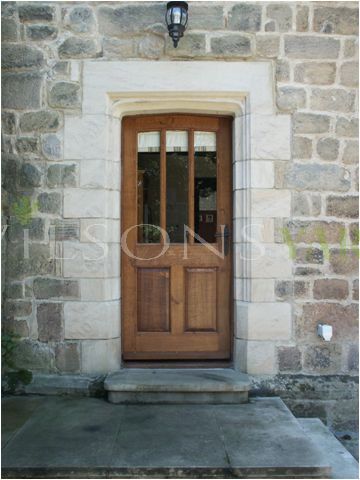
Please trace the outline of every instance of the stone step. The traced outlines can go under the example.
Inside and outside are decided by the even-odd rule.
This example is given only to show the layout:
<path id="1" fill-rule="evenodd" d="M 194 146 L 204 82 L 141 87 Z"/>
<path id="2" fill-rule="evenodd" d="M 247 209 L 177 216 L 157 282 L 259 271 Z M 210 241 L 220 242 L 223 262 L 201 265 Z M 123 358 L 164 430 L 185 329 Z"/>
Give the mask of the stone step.
<path id="1" fill-rule="evenodd" d="M 305 432 L 317 446 L 319 452 L 323 457 L 323 462 L 329 464 L 332 470 L 332 479 L 359 479 L 359 464 L 355 459 L 337 439 L 323 423 L 320 419 L 314 418 L 299 418 L 298 421 L 301 427 Z"/>
<path id="2" fill-rule="evenodd" d="M 247 375 L 228 369 L 128 369 L 108 375 L 104 384 L 108 397 L 109 402 L 114 403 L 142 404 L 147 403 L 172 404 L 180 403 L 195 404 L 223 404 L 244 403 L 248 402 L 248 392 L 250 388 L 250 383 Z"/>
<path id="3" fill-rule="evenodd" d="M 12 400 L 6 402 L 5 419 L 18 425 L 18 430 L 8 440 L 2 451 L 2 478 L 271 478 L 332 478 L 329 455 L 338 455 L 331 449 L 327 457 L 322 455 L 315 440 L 302 429 L 299 423 L 279 398 L 251 398 L 247 404 L 217 405 L 114 405 L 97 398 L 41 397 L 41 404 L 20 423 L 25 402 L 29 402 L 29 397 L 23 397 L 15 410 Z"/>

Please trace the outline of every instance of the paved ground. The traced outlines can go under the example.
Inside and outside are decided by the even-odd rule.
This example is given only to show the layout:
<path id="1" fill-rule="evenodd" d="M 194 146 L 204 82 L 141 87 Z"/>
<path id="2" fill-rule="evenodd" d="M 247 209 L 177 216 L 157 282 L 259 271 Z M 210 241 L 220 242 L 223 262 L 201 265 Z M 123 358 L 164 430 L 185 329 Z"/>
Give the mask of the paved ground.
<path id="1" fill-rule="evenodd" d="M 8 397 L 3 400 L 3 445 L 2 458 L 3 478 L 56 477 L 107 477 L 112 476 L 133 478 L 146 477 L 193 477 L 245 478 L 251 476 L 267 478 L 290 477 L 311 478 L 329 478 L 328 460 L 311 440 L 280 399 L 274 398 L 253 399 L 250 404 L 236 405 L 113 405 L 101 399 L 89 398 L 33 397 Z"/>

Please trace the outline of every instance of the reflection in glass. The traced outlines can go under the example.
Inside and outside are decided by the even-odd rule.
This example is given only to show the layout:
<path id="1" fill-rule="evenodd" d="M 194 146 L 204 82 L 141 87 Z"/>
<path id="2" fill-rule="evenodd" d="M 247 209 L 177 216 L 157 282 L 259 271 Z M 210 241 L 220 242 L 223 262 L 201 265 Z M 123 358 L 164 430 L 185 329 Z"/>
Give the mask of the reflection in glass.
<path id="1" fill-rule="evenodd" d="M 166 228 L 171 242 L 179 243 L 183 243 L 184 239 L 184 225 L 187 225 L 188 213 L 188 133 L 185 131 L 167 131 L 166 134 Z"/>
<path id="2" fill-rule="evenodd" d="M 138 228 L 138 242 L 143 243 L 159 243 L 161 236 L 159 229 L 155 228 L 160 225 L 160 132 L 146 132 L 138 134 L 138 193 L 138 210 L 137 223 L 142 226 Z"/>
<path id="3" fill-rule="evenodd" d="M 208 243 L 216 243 L 217 211 L 217 202 L 216 198 L 217 188 L 217 166 L 216 143 L 216 132 L 194 132 L 195 168 L 195 182 L 194 217 L 195 232 Z"/>

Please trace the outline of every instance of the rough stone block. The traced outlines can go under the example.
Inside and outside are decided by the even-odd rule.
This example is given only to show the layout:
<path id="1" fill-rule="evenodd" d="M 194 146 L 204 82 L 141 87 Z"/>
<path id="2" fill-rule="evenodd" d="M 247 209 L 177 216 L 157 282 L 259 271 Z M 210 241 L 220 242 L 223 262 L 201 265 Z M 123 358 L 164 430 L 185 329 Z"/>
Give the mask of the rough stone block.
<path id="1" fill-rule="evenodd" d="M 19 280 L 25 276 L 34 275 L 50 274 L 53 273 L 54 267 L 54 261 L 50 256 L 49 245 L 37 244 L 33 243 L 29 245 L 29 256 L 27 256 L 23 245 L 14 245 L 8 252 L 6 259 L 6 270 L 8 279 L 15 279 Z"/>
<path id="2" fill-rule="evenodd" d="M 285 171 L 284 180 L 284 186 L 287 188 L 300 190 L 329 191 L 348 191 L 350 187 L 349 173 L 343 168 L 337 165 L 327 164 L 302 164 L 298 163 L 289 166 Z"/>
<path id="3" fill-rule="evenodd" d="M 306 62 L 295 65 L 294 73 L 294 77 L 295 81 L 307 84 L 329 85 L 335 83 L 336 66 L 336 62 Z"/>
<path id="4" fill-rule="evenodd" d="M 309 8 L 306 6 L 297 6 L 296 19 L 296 30 L 299 32 L 304 32 L 308 31 L 309 27 Z"/>
<path id="5" fill-rule="evenodd" d="M 43 278 L 39 277 L 34 279 L 33 283 L 33 287 L 34 295 L 36 299 L 57 299 L 62 298 L 71 299 L 75 299 L 79 298 L 79 285 L 77 281 L 73 280 L 54 278 Z"/>
<path id="6" fill-rule="evenodd" d="M 304 193 L 302 192 L 292 192 L 292 214 L 295 216 L 304 216 L 306 217 L 311 216 L 311 217 L 320 215 L 321 211 L 321 199 L 320 195 Z"/>
<path id="7" fill-rule="evenodd" d="M 75 37 L 76 36 L 67 38 L 59 47 L 58 52 L 60 58 L 94 58 L 100 56 L 100 50 L 97 44 L 93 38 Z"/>
<path id="8" fill-rule="evenodd" d="M 168 36 L 166 37 L 165 46 L 165 50 L 166 54 L 172 57 L 188 57 L 190 58 L 198 56 L 205 55 L 205 48 L 206 42 L 204 33 L 189 33 L 183 37 L 179 43 L 178 47 L 174 50 L 172 39 Z"/>
<path id="9" fill-rule="evenodd" d="M 358 301 L 359 299 L 359 280 L 357 279 L 358 280 L 354 280 L 352 284 L 352 296 L 353 300 Z"/>
<path id="10" fill-rule="evenodd" d="M 352 244 L 359 244 L 359 224 L 357 223 L 353 223 L 349 225 L 349 234 Z"/>
<path id="11" fill-rule="evenodd" d="M 64 337 L 63 318 L 63 305 L 60 303 L 42 303 L 37 306 L 37 316 L 38 330 L 39 340 L 43 342 L 56 341 L 62 341 Z"/>
<path id="12" fill-rule="evenodd" d="M 34 68 L 43 66 L 44 57 L 42 51 L 38 49 L 22 44 L 4 44 L 1 49 L 2 57 L 2 66 L 4 69 L 21 68 Z"/>
<path id="13" fill-rule="evenodd" d="M 28 112 L 21 115 L 20 122 L 20 127 L 21 131 L 26 132 L 43 132 L 55 130 L 58 130 L 60 126 L 60 116 L 58 112 L 51 110 L 42 110 L 35 112 Z"/>
<path id="14" fill-rule="evenodd" d="M 140 40 L 138 47 L 138 51 L 141 57 L 152 59 L 157 59 L 161 57 L 164 53 L 165 43 L 164 38 L 157 35 L 149 34 Z M 128 42 L 129 47 L 131 45 L 131 54 L 133 49 L 131 44 L 132 43 Z M 118 43 L 123 43 L 122 41 Z"/>
<path id="15" fill-rule="evenodd" d="M 25 339 L 20 342 L 14 352 L 14 362 L 17 368 L 22 368 L 34 371 L 38 371 L 47 372 L 52 371 L 54 360 L 54 353 L 51 347 L 48 345 L 28 339 Z"/>
<path id="16" fill-rule="evenodd" d="M 338 303 L 331 302 L 331 303 L 320 302 L 316 303 L 304 303 L 302 315 L 296 318 L 296 336 L 301 343 L 310 343 L 317 342 L 321 343 L 322 341 L 317 335 L 317 325 L 320 323 L 330 324 L 333 328 L 333 333 L 332 342 L 338 342 L 351 341 L 358 336 L 358 304 L 343 305 Z"/>
<path id="17" fill-rule="evenodd" d="M 315 299 L 326 299 L 343 300 L 347 298 L 349 294 L 348 282 L 346 280 L 336 279 L 319 279 L 314 281 L 314 285 L 313 292 Z"/>
<path id="18" fill-rule="evenodd" d="M 30 25 L 26 27 L 26 34 L 27 38 L 33 41 L 36 41 L 51 40 L 56 38 L 58 33 L 58 29 L 56 27 L 49 25 Z"/>
<path id="19" fill-rule="evenodd" d="M 17 335 L 22 338 L 28 338 L 30 334 L 28 322 L 26 319 L 16 319 L 12 317 L 6 318 L 5 316 L 2 320 L 2 328 L 4 333 L 8 333 Z"/>
<path id="20" fill-rule="evenodd" d="M 61 140 L 57 135 L 53 134 L 42 135 L 42 152 L 46 158 L 53 160 L 57 160 L 61 158 L 62 154 L 62 144 Z"/>
<path id="21" fill-rule="evenodd" d="M 276 75 L 276 79 L 278 82 L 282 82 L 289 81 L 290 75 L 290 70 L 289 63 L 285 60 L 281 59 L 276 61 L 276 69 L 275 73 Z"/>
<path id="22" fill-rule="evenodd" d="M 310 346 L 306 347 L 304 355 L 304 369 L 313 373 L 334 373 L 338 371 L 341 367 L 341 355 L 342 353 L 341 346 L 334 343 L 324 345 Z"/>
<path id="23" fill-rule="evenodd" d="M 345 62 L 347 63 L 343 63 L 340 69 L 340 83 L 343 85 L 350 87 L 358 87 L 359 79 L 359 64 L 356 62 Z"/>
<path id="24" fill-rule="evenodd" d="M 256 35 L 256 52 L 258 56 L 270 58 L 272 57 L 276 57 L 279 55 L 280 39 L 279 35 L 274 36 L 266 35 Z"/>
<path id="25" fill-rule="evenodd" d="M 288 112 L 296 111 L 298 109 L 304 108 L 306 104 L 306 93 L 304 89 L 295 87 L 279 87 L 277 90 L 277 96 L 276 100 L 277 106 L 280 110 Z"/>
<path id="26" fill-rule="evenodd" d="M 8 317 L 12 317 L 17 318 L 22 317 L 26 317 L 32 314 L 32 303 L 28 301 L 16 300 L 7 300 L 5 304 L 5 315 Z"/>
<path id="27" fill-rule="evenodd" d="M 293 122 L 294 133 L 306 134 L 319 133 L 324 133 L 329 131 L 330 123 L 330 117 L 326 115 L 315 114 L 309 113 L 295 113 L 293 117 Z"/>
<path id="28" fill-rule="evenodd" d="M 293 158 L 298 159 L 310 159 L 312 156 L 312 140 L 308 138 L 299 136 L 295 136 L 294 135 L 292 144 Z"/>
<path id="29" fill-rule="evenodd" d="M 76 187 L 76 164 L 55 164 L 57 165 L 52 165 L 48 167 L 47 174 L 47 185 L 50 187 Z"/>
<path id="30" fill-rule="evenodd" d="M 346 112 L 350 112 L 354 111 L 355 107 L 355 94 L 346 90 L 340 89 L 325 90 L 319 89 L 313 89 L 312 94 L 310 100 L 311 108 L 315 110 L 327 111 Z"/>
<path id="31" fill-rule="evenodd" d="M 22 155 L 25 154 L 39 153 L 39 141 L 37 137 L 19 137 L 16 139 L 15 146 L 18 154 Z"/>
<path id="32" fill-rule="evenodd" d="M 278 359 L 279 369 L 280 372 L 297 372 L 301 370 L 301 351 L 296 347 L 279 347 L 277 351 L 278 355 Z"/>
<path id="33" fill-rule="evenodd" d="M 343 217 L 350 218 L 358 218 L 359 214 L 359 198 L 356 196 L 329 196 L 327 199 L 326 214 L 329 216 Z"/>
<path id="34" fill-rule="evenodd" d="M 358 373 L 359 367 L 359 345 L 357 344 L 353 344 L 349 346 L 347 358 L 347 367 L 349 371 L 352 371 Z"/>
<path id="35" fill-rule="evenodd" d="M 343 163 L 348 164 L 353 164 L 358 163 L 359 159 L 359 148 L 358 141 L 356 140 L 345 141 L 345 146 L 342 159 Z"/>
<path id="36" fill-rule="evenodd" d="M 20 167 L 19 179 L 19 183 L 21 187 L 26 188 L 32 188 L 40 186 L 42 177 L 41 171 L 35 166 L 29 163 L 25 163 Z"/>
<path id="37" fill-rule="evenodd" d="M 235 35 L 235 34 L 211 38 L 211 50 L 214 55 L 222 56 L 237 57 L 247 57 L 251 55 L 251 45 L 250 38 L 244 35 Z"/>
<path id="38" fill-rule="evenodd" d="M 10 225 L 8 231 L 8 237 L 9 241 L 14 242 L 24 242 L 25 230 L 29 240 L 37 240 L 42 241 L 44 240 L 45 224 L 44 219 L 40 218 L 31 218 L 25 225 L 20 223 L 16 218 L 10 216 Z"/>
<path id="39" fill-rule="evenodd" d="M 128 33 L 143 33 L 145 29 L 151 31 L 159 22 L 166 29 L 164 14 L 164 6 L 158 3 L 152 4 L 141 3 L 143 4 L 124 5 L 117 8 L 113 8 L 106 6 L 101 6 L 98 10 L 97 14 L 98 18 L 99 32 L 102 34 L 115 37 L 121 37 Z"/>
<path id="40" fill-rule="evenodd" d="M 12 283 L 5 286 L 5 297 L 8 299 L 20 299 L 24 297 L 23 287 L 23 283 Z"/>
<path id="41" fill-rule="evenodd" d="M 338 249 L 330 250 L 330 264 L 333 272 L 337 274 L 356 275 L 358 271 L 359 256 L 357 251 L 344 249 L 342 250 Z"/>
<path id="42" fill-rule="evenodd" d="M 86 5 L 82 6 L 76 6 L 73 8 L 68 9 L 64 9 L 64 25 L 69 29 L 76 33 L 81 33 L 90 32 L 94 30 L 96 25 L 95 21 L 95 17 L 92 8 Z"/>
<path id="43" fill-rule="evenodd" d="M 28 109 L 35 109 L 40 108 L 40 102 L 41 98 L 40 93 L 42 81 L 42 77 L 40 73 L 34 72 L 23 72 L 19 73 L 2 73 L 2 108 L 4 109 L 8 108 L 17 110 Z"/>
<path id="44" fill-rule="evenodd" d="M 336 134 L 340 136 L 347 137 L 357 137 L 358 135 L 359 127 L 359 123 L 358 118 L 346 119 L 348 118 L 341 117 L 343 118 L 338 118 L 336 124 Z"/>
<path id="45" fill-rule="evenodd" d="M 343 237 L 345 230 L 344 224 L 336 222 L 314 221 L 309 221 L 291 220 L 285 223 L 284 228 L 288 231 L 293 243 L 323 243 L 323 241 L 330 243 L 328 244 L 340 243 Z"/>
<path id="46" fill-rule="evenodd" d="M 307 247 L 305 248 L 301 247 L 296 249 L 296 253 L 295 262 L 299 264 L 307 264 L 305 263 L 314 264 L 322 264 L 324 260 L 324 257 L 322 249 L 317 248 Z"/>
<path id="47" fill-rule="evenodd" d="M 275 21 L 268 21 L 267 23 L 266 21 L 265 28 L 265 32 L 275 32 L 276 30 L 276 25 Z"/>
<path id="48" fill-rule="evenodd" d="M 80 371 L 80 351 L 79 344 L 75 342 L 64 342 L 56 345 L 55 350 L 55 364 L 60 372 L 72 373 L 76 373 Z"/>
<path id="49" fill-rule="evenodd" d="M 49 193 L 43 192 L 38 195 L 38 201 L 39 211 L 45 213 L 60 214 L 62 206 L 62 197 L 60 193 Z"/>
<path id="50" fill-rule="evenodd" d="M 340 41 L 331 37 L 308 36 L 290 35 L 285 35 L 285 53 L 289 58 L 308 59 L 333 59 L 338 58 L 340 47 Z"/>
<path id="51" fill-rule="evenodd" d="M 68 240 L 79 239 L 79 221 L 77 220 L 56 219 L 55 221 L 51 223 L 50 228 L 54 235 L 56 240 Z"/>
<path id="52" fill-rule="evenodd" d="M 268 18 L 275 20 L 279 31 L 284 32 L 291 30 L 292 26 L 292 9 L 289 5 L 285 3 L 279 4 L 272 4 L 268 5 L 266 10 Z"/>
<path id="53" fill-rule="evenodd" d="M 19 17 L 22 22 L 48 22 L 54 20 L 55 16 L 55 10 L 54 6 L 39 4 L 35 2 L 30 2 L 26 4 L 19 5 L 18 9 Z"/>
<path id="54" fill-rule="evenodd" d="M 14 134 L 16 131 L 16 116 L 14 112 L 9 112 L 3 111 L 1 115 L 2 125 L 2 130 L 4 134 Z"/>
<path id="55" fill-rule="evenodd" d="M 321 273 L 320 269 L 306 266 L 307 267 L 297 267 L 295 270 L 295 276 L 310 276 L 317 275 L 315 276 L 321 275 Z"/>
<path id="56" fill-rule="evenodd" d="M 320 157 L 324 160 L 333 161 L 337 159 L 339 151 L 339 142 L 336 138 L 328 137 L 323 137 L 325 138 L 320 138 L 317 143 L 317 152 Z"/>
<path id="57" fill-rule="evenodd" d="M 133 38 L 121 38 L 123 39 L 111 38 L 105 37 L 103 41 L 103 54 L 107 59 L 111 59 L 128 58 L 135 57 L 135 42 Z"/>
<path id="58" fill-rule="evenodd" d="M 345 35 L 358 35 L 358 8 L 349 8 L 344 6 L 340 7 L 319 7 L 320 8 L 315 8 L 313 24 L 315 32 Z"/>
<path id="59" fill-rule="evenodd" d="M 189 13 L 188 25 L 187 30 L 214 30 L 225 29 L 225 23 L 223 11 L 224 10 L 223 5 L 213 2 L 205 4 L 199 2 L 190 4 Z"/>
<path id="60" fill-rule="evenodd" d="M 57 82 L 51 89 L 49 93 L 49 105 L 53 107 L 66 108 L 80 108 L 80 85 L 75 83 L 65 82 Z"/>
<path id="61" fill-rule="evenodd" d="M 1 38 L 2 42 L 16 42 L 18 38 L 18 28 L 17 23 L 14 19 L 6 18 L 2 18 L 1 21 Z"/>
<path id="62" fill-rule="evenodd" d="M 348 58 L 353 57 L 358 57 L 359 52 L 358 47 L 358 39 L 347 39 L 345 40 L 344 49 L 344 57 Z"/>
<path id="63" fill-rule="evenodd" d="M 64 311 L 65 325 L 65 339 L 97 339 L 118 338 L 120 335 L 120 304 L 118 301 L 104 302 L 88 302 L 83 301 L 79 302 L 69 302 L 65 303 Z"/>
<path id="64" fill-rule="evenodd" d="M 240 3 L 234 5 L 231 9 L 228 16 L 228 28 L 232 30 L 241 31 L 247 31 L 252 32 L 259 31 L 261 27 L 261 6 L 252 4 L 244 3 Z"/>

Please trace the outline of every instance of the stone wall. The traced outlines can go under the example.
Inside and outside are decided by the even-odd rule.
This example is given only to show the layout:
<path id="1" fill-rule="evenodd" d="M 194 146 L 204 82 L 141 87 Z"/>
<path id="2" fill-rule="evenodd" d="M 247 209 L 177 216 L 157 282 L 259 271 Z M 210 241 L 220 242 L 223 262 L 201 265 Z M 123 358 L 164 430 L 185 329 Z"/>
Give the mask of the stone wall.
<path id="1" fill-rule="evenodd" d="M 94 178 L 88 162 L 63 160 L 63 135 L 64 115 L 78 115 L 82 107 L 82 61 L 86 59 L 103 60 L 186 60 L 270 61 L 273 65 L 277 114 L 292 115 L 291 161 L 274 160 L 268 174 L 273 188 L 291 190 L 291 215 L 271 225 L 276 242 L 287 244 L 293 260 L 293 272 L 289 278 L 258 283 L 258 298 L 290 304 L 292 309 L 292 339 L 274 342 L 274 356 L 262 359 L 272 362 L 271 371 L 280 373 L 280 379 L 315 376 L 322 386 L 324 377 L 340 397 L 326 404 L 323 417 L 338 431 L 354 430 L 352 394 L 341 396 L 343 385 L 352 392 L 358 369 L 357 316 L 358 288 L 357 272 L 358 212 L 358 123 L 357 108 L 358 43 L 357 4 L 352 2 L 250 3 L 228 2 L 190 3 L 188 28 L 177 49 L 173 48 L 164 23 L 165 3 L 74 3 L 7 2 L 2 4 L 2 97 L 3 207 L 7 221 L 4 308 L 4 328 L 17 333 L 24 339 L 17 351 L 17 363 L 35 371 L 59 373 L 83 373 L 91 370 L 95 353 L 105 351 L 112 346 L 99 339 L 95 351 L 88 341 L 66 334 L 64 323 L 64 302 L 92 300 L 101 288 L 105 291 L 101 298 L 117 299 L 116 284 L 106 285 L 95 279 L 86 283 L 66 277 L 49 237 L 55 238 L 56 249 L 62 250 L 64 242 L 82 242 L 81 229 L 85 225 L 75 218 L 64 219 L 64 192 L 70 188 L 88 189 L 89 195 L 99 195 L 99 178 Z M 303 414 L 309 413 L 308 405 L 324 406 L 328 390 L 315 395 L 313 386 L 302 391 Z M 334 326 L 334 340 L 326 344 L 316 336 L 316 326 L 320 321 Z M 96 315 L 92 307 L 83 303 L 79 311 L 71 310 L 74 317 Z M 262 348 L 256 352 L 261 362 Z M 282 392 L 287 389 L 281 379 Z"/>

